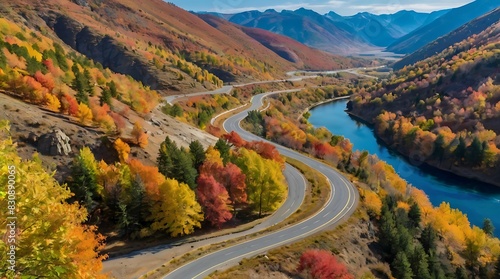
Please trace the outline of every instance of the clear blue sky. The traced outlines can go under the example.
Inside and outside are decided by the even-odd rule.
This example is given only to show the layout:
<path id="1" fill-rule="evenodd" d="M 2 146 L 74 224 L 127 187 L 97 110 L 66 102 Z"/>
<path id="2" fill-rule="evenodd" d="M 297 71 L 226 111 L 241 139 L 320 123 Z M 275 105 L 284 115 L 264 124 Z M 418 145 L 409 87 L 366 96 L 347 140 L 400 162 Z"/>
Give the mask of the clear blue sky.
<path id="1" fill-rule="evenodd" d="M 417 1 L 409 0 L 311 0 L 307 1 L 301 0 L 208 0 L 167 0 L 167 2 L 171 2 L 184 9 L 192 11 L 206 11 L 226 13 L 233 13 L 251 10 L 264 10 L 272 8 L 279 11 L 285 9 L 290 10 L 294 10 L 302 7 L 314 10 L 323 14 L 332 11 L 342 15 L 352 15 L 356 13 L 365 11 L 376 14 L 393 13 L 402 10 L 413 10 L 421 12 L 427 12 L 461 6 L 468 3 L 472 2 L 472 0 L 421 0 Z"/>

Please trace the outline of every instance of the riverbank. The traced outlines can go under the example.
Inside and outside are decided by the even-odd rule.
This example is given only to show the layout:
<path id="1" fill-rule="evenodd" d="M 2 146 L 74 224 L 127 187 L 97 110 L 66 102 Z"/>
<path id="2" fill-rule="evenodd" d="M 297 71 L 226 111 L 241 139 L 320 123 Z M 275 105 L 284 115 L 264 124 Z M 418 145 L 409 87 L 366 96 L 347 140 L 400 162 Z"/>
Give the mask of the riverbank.
<path id="1" fill-rule="evenodd" d="M 493 174 L 489 174 L 482 172 L 475 171 L 469 168 L 456 166 L 448 163 L 448 167 L 443 166 L 443 162 L 438 162 L 434 160 L 418 160 L 421 158 L 416 158 L 411 156 L 410 151 L 399 148 L 393 144 L 391 144 L 389 140 L 379 135 L 373 130 L 373 135 L 381 142 L 385 145 L 385 147 L 396 152 L 400 155 L 404 157 L 407 161 L 418 167 L 426 166 L 424 167 L 434 168 L 435 170 L 451 174 L 456 176 L 465 178 L 489 184 L 496 187 L 500 187 L 500 180 L 498 177 L 494 177 Z M 359 115 L 352 112 L 346 110 L 346 113 L 357 121 L 361 122 L 371 128 L 375 127 L 373 123 L 365 119 Z"/>

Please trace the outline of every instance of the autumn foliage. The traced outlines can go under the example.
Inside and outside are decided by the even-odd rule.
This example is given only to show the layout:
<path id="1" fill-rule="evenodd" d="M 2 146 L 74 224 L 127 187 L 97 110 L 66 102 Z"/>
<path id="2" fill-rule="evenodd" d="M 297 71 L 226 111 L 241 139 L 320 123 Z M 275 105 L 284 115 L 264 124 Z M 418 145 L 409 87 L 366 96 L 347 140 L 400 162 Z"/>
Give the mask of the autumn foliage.
<path id="1" fill-rule="evenodd" d="M 223 224 L 232 218 L 229 195 L 225 187 L 221 183 L 217 182 L 213 176 L 202 173 L 197 180 L 198 188 L 197 186 L 196 192 L 198 200 L 204 210 L 205 220 L 209 221 L 214 226 L 220 228 L 222 224 Z"/>
<path id="2" fill-rule="evenodd" d="M 348 271 L 345 265 L 339 262 L 336 257 L 329 252 L 324 250 L 306 250 L 300 258 L 300 264 L 299 262 L 298 272 L 303 272 L 309 275 L 313 279 L 355 279 Z"/>

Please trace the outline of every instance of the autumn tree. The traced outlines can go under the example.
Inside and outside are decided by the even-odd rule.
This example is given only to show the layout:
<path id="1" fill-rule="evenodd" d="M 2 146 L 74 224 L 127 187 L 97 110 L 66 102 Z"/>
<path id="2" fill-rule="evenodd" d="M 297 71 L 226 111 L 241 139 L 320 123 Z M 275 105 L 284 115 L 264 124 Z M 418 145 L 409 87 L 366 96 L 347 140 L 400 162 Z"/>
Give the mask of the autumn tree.
<path id="1" fill-rule="evenodd" d="M 196 228 L 200 228 L 203 217 L 201 206 L 196 200 L 195 194 L 193 190 L 191 190 L 187 184 L 181 183 L 173 179 L 168 179 L 159 186 L 159 198 L 153 205 L 150 220 L 153 222 L 151 226 L 153 231 L 163 231 L 168 233 L 173 237 L 185 235 L 193 233 Z"/>
<path id="2" fill-rule="evenodd" d="M 46 172 L 39 159 L 29 160 L 23 160 L 16 154 L 16 146 L 4 135 L 9 126 L 4 122 L 0 124 L 0 184 L 7 186 L 0 188 L 0 207 L 7 209 L 9 205 L 9 190 L 7 185 L 13 185 L 11 181 L 15 181 L 16 207 L 16 229 L 14 233 L 16 240 L 16 270 L 22 271 L 23 276 L 29 276 L 33 278 L 106 278 L 101 274 L 102 262 L 106 257 L 99 253 L 104 247 L 104 237 L 96 232 L 96 227 L 83 225 L 87 217 L 87 211 L 77 204 L 68 204 L 67 201 L 72 195 L 69 189 L 63 185 L 59 185 L 52 175 Z M 0 215 L 0 234 L 6 237 L 12 234 L 7 231 L 9 212 L 4 210 Z M 1 260 L 0 269 L 7 278 L 16 278 L 20 275 L 8 270 L 10 265 L 7 260 Z M 0 251 L 4 256 L 10 252 L 10 246 L 5 242 L 0 240 Z"/>
<path id="3" fill-rule="evenodd" d="M 324 250 L 315 250 L 311 249 L 304 252 L 301 256 L 299 261 L 299 265 L 297 269 L 298 272 L 306 272 L 311 278 L 316 279 L 348 279 L 355 278 L 348 271 L 345 265 L 339 262 L 336 257 L 329 252 Z"/>
<path id="4" fill-rule="evenodd" d="M 197 186 L 196 192 L 198 200 L 204 211 L 205 220 L 209 221 L 211 225 L 220 228 L 225 223 L 232 218 L 229 196 L 228 192 L 221 183 L 217 182 L 213 176 L 204 174 L 201 174 L 197 180 Z"/>
<path id="5" fill-rule="evenodd" d="M 83 124 L 89 124 L 92 122 L 93 116 L 91 109 L 84 103 L 80 103 L 78 107 L 78 111 L 76 116 L 78 117 L 80 123 Z"/>
<path id="6" fill-rule="evenodd" d="M 233 204 L 234 211 L 233 215 L 236 214 L 237 209 L 239 209 L 243 206 L 247 204 L 247 200 L 248 196 L 246 192 L 246 176 L 239 167 L 234 164 L 230 162 L 223 168 L 221 173 L 217 175 L 218 181 L 222 183 L 226 189 Z"/>
<path id="7" fill-rule="evenodd" d="M 71 175 L 72 179 L 69 184 L 72 191 L 75 195 L 76 199 L 84 204 L 89 211 L 92 211 L 95 202 L 101 200 L 102 186 L 98 182 L 97 176 L 98 174 L 97 163 L 92 152 L 88 147 L 83 147 L 80 151 L 78 155 L 74 160 L 72 167 L 72 173 Z"/>
<path id="8" fill-rule="evenodd" d="M 119 137 L 114 143 L 114 147 L 117 152 L 118 152 L 119 160 L 123 163 L 128 161 L 128 159 L 130 152 L 130 146 L 122 140 Z"/>
<path id="9" fill-rule="evenodd" d="M 147 146 L 148 142 L 148 136 L 144 131 L 142 126 L 138 121 L 136 122 L 135 122 L 131 133 L 134 140 L 136 144 L 138 144 L 141 148 L 145 148 Z"/>
<path id="10" fill-rule="evenodd" d="M 262 158 L 254 151 L 243 148 L 240 148 L 237 155 L 234 159 L 234 163 L 241 169 L 246 176 L 246 180 L 248 200 L 252 207 L 259 212 L 259 216 L 261 216 L 263 212 L 269 212 L 277 209 L 287 195 L 284 177 L 282 173 L 280 164 L 272 160 Z"/>

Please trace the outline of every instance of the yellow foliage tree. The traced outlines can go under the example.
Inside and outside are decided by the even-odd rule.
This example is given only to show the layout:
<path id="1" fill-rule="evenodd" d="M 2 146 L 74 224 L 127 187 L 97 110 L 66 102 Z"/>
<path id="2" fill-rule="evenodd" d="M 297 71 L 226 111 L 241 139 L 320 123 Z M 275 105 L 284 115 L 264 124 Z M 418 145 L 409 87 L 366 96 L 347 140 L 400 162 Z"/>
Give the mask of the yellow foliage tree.
<path id="1" fill-rule="evenodd" d="M 24 161 L 16 154 L 16 145 L 4 135 L 8 126 L 4 121 L 0 125 L 0 183 L 6 187 L 0 187 L 0 205 L 4 210 L 0 210 L 0 235 L 4 236 L 5 241 L 0 241 L 0 254 L 5 255 L 15 253 L 15 269 L 32 278 L 107 278 L 100 273 L 105 256 L 98 254 L 104 246 L 104 237 L 96 232 L 96 227 L 82 225 L 87 216 L 86 210 L 77 204 L 69 204 L 65 201 L 72 195 L 67 187 L 59 185 L 52 175 L 48 174 L 38 159 Z M 8 278 L 16 278 L 21 277 L 10 269 L 10 264 L 3 255 L 0 263 L 0 268 L 2 275 Z"/>
<path id="2" fill-rule="evenodd" d="M 116 150 L 118 153 L 120 161 L 121 162 L 123 163 L 128 161 L 128 159 L 130 152 L 130 146 L 119 138 L 114 142 L 114 146 Z"/>
<path id="3" fill-rule="evenodd" d="M 77 116 L 81 124 L 88 124 L 92 122 L 93 116 L 91 109 L 85 104 L 84 103 L 80 103 L 78 106 L 78 111 Z"/>
<path id="4" fill-rule="evenodd" d="M 172 237 L 187 235 L 193 233 L 196 227 L 200 228 L 203 220 L 203 213 L 200 205 L 196 200 L 194 191 L 190 189 L 188 185 L 172 179 L 166 179 L 166 181 L 159 186 L 159 199 L 153 206 L 151 219 L 153 222 L 150 228 L 154 231 L 163 231 L 168 232 Z"/>
<path id="5" fill-rule="evenodd" d="M 54 111 L 54 112 L 58 112 L 61 106 L 61 104 L 58 98 L 55 96 L 51 94 L 46 94 L 45 97 L 45 102 L 48 109 Z"/>

